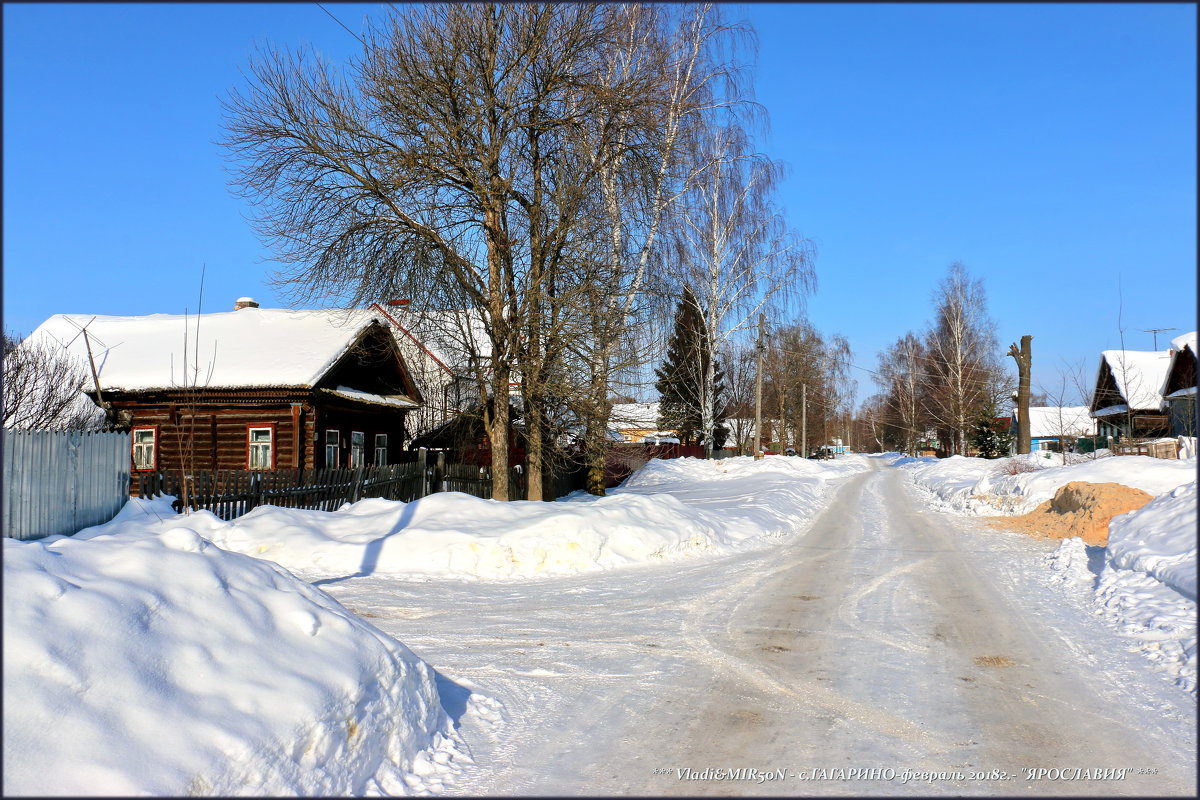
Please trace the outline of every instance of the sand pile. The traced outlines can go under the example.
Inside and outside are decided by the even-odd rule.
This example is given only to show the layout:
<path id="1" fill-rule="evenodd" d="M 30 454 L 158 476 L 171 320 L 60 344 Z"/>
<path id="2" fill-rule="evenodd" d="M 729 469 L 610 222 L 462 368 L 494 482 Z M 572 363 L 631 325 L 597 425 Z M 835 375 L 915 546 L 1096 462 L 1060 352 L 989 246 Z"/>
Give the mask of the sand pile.
<path id="1" fill-rule="evenodd" d="M 1153 499 L 1151 494 L 1117 483 L 1090 483 L 1076 481 L 1060 487 L 1052 499 L 1044 502 L 1033 511 L 1021 516 L 988 518 L 988 522 L 993 526 L 1051 538 L 1081 537 L 1086 544 L 1103 546 L 1107 544 L 1109 522 L 1116 516 L 1138 509 Z"/>

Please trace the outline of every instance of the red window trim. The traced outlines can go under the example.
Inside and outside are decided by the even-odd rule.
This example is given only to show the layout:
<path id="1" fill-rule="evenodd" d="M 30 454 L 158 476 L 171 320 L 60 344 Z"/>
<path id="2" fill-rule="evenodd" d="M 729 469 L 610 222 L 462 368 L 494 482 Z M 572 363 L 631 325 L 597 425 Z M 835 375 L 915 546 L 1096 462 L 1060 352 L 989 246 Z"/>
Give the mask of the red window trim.
<path id="1" fill-rule="evenodd" d="M 261 471 L 275 470 L 276 466 L 278 450 L 277 422 L 265 422 L 263 423 L 247 424 L 245 437 L 246 443 L 246 470 Z M 268 470 L 257 469 L 251 468 L 250 447 L 250 431 L 253 429 L 271 429 L 271 463 Z"/>
<path id="2" fill-rule="evenodd" d="M 160 440 L 159 425 L 155 424 L 153 425 L 145 425 L 135 426 L 130 429 L 131 439 L 131 448 L 130 453 L 132 472 L 143 473 L 156 472 L 158 465 L 159 446 Z M 145 469 L 139 469 L 136 465 L 133 455 L 136 442 L 134 434 L 140 430 L 152 430 L 154 433 L 154 440 L 152 450 L 152 467 Z"/>

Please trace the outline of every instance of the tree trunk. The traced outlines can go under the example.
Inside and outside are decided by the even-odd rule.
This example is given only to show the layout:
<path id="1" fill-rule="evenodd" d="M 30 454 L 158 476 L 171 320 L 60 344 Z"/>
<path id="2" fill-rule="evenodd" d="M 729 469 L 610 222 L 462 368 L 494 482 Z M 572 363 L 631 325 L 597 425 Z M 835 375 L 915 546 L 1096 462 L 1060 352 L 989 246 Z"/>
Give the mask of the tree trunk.
<path id="1" fill-rule="evenodd" d="M 1018 372 L 1018 396 L 1017 401 L 1018 431 L 1017 454 L 1027 454 L 1031 452 L 1030 388 L 1031 364 L 1031 335 L 1021 336 L 1019 351 L 1016 343 L 1010 344 L 1009 354 L 1016 361 Z"/>

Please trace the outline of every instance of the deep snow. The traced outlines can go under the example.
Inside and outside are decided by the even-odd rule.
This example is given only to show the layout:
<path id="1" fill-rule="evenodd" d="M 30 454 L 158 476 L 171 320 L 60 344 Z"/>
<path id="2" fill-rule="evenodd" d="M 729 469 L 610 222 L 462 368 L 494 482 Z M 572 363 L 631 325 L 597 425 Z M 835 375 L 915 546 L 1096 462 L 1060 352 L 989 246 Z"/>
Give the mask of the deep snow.
<path id="1" fill-rule="evenodd" d="M 228 524 L 207 512 L 175 515 L 167 499 L 130 501 L 113 521 L 66 537 L 4 542 L 4 794 L 396 794 L 437 791 L 470 761 L 455 735 L 434 670 L 401 644 L 287 570 L 336 581 L 354 575 L 514 578 L 590 571 L 733 551 L 745 545 L 764 546 L 821 509 L 829 480 L 868 467 L 863 457 L 825 466 L 775 456 L 765 460 L 654 462 L 609 498 L 575 496 L 562 503 L 501 503 L 448 492 L 408 504 L 370 499 L 331 513 L 262 507 Z M 457 721 L 498 719 L 493 701 L 458 687 L 453 692 Z"/>
<path id="2" fill-rule="evenodd" d="M 404 646 L 346 610 L 333 599 L 274 564 L 222 550 L 200 536 L 172 513 L 168 502 L 132 500 L 115 520 L 79 536 L 35 541 L 4 540 L 4 795 L 232 795 L 397 793 L 435 783 L 454 766 L 456 751 L 431 669 Z M 183 524 L 147 523 L 160 517 Z"/>
<path id="3" fill-rule="evenodd" d="M 766 554 L 804 529 L 843 478 L 870 466 L 860 455 L 820 463 L 781 456 L 753 459 L 653 461 L 605 499 L 575 495 L 557 503 L 497 503 L 449 493 L 406 504 L 369 500 L 330 513 L 263 508 L 229 523 L 206 513 L 175 515 L 165 501 L 132 501 L 113 522 L 68 537 L 4 542 L 5 631 L 5 794 L 336 794 L 438 792 L 472 785 L 472 753 L 504 758 L 504 722 L 517 714 L 536 727 L 556 684 L 570 675 L 552 652 L 570 652 L 571 641 L 529 641 L 510 656 L 496 650 L 500 637 L 540 635 L 514 609 L 537 615 L 539 596 L 580 592 L 581 610 L 603 608 L 612 634 L 582 656 L 610 682 L 631 677 L 623 652 L 657 645 L 644 600 L 622 596 L 639 570 L 676 562 L 676 601 L 686 603 L 688 578 L 723 574 L 705 567 L 716 556 Z M 1103 572 L 1097 581 L 1094 552 L 1068 541 L 1037 572 L 1042 582 L 1081 598 L 1185 688 L 1195 692 L 1195 467 L 1130 456 L 1001 477 L 980 459 L 912 460 L 890 455 L 942 507 L 973 515 L 980 481 L 1013 513 L 1070 480 L 1114 480 L 1162 495 L 1157 502 L 1114 522 Z M 486 685 L 460 674 L 440 675 L 406 647 L 420 629 L 421 656 L 441 670 L 446 653 L 469 653 Z M 348 600 L 369 595 L 392 639 L 314 586 Z M 456 611 L 446 604 L 473 593 L 478 596 Z M 586 619 L 571 621 L 579 637 L 589 637 Z"/>

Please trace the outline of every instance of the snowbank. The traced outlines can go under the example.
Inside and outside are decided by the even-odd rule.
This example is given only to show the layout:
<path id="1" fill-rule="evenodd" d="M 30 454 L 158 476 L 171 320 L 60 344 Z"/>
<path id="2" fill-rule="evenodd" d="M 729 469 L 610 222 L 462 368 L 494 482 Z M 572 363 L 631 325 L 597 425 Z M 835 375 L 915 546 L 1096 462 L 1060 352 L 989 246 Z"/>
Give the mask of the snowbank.
<path id="1" fill-rule="evenodd" d="M 133 500 L 115 520 L 78 538 L 53 537 L 38 541 L 4 540 L 4 795 L 319 795 L 406 792 L 437 788 L 456 755 L 431 669 L 402 645 L 350 613 L 330 597 L 270 563 L 227 552 L 209 543 L 164 503 Z M 146 524 L 161 517 L 175 525 Z"/>
<path id="2" fill-rule="evenodd" d="M 498 502 L 452 492 L 438 493 L 407 504 L 371 498 L 332 512 L 262 507 L 227 523 L 208 513 L 142 519 L 147 530 L 168 530 L 185 525 L 224 549 L 272 561 L 309 579 L 368 574 L 504 579 L 567 574 L 707 554 L 722 553 L 785 536 L 825 505 L 829 481 L 869 468 L 864 456 L 848 456 L 820 464 L 793 457 L 775 456 L 757 461 L 751 458 L 653 460 L 603 499 L 578 492 L 560 502 Z"/>
<path id="3" fill-rule="evenodd" d="M 1140 652 L 1187 691 L 1195 693 L 1197 686 L 1197 634 L 1196 623 L 1197 549 L 1195 536 L 1197 520 L 1197 490 L 1194 482 L 1154 500 L 1138 510 L 1116 517 L 1111 521 L 1105 563 L 1090 601 L 1094 610 L 1131 640 L 1131 649 Z M 1046 561 L 1051 568 L 1051 581 L 1091 591 L 1090 573 L 1080 571 L 1080 563 L 1087 564 L 1082 541 L 1073 539 L 1065 541 Z"/>
<path id="4" fill-rule="evenodd" d="M 1061 455 L 1050 461 L 1035 453 L 1008 459 L 990 460 L 957 456 L 945 459 L 894 457 L 884 457 L 894 465 L 909 472 L 916 484 L 930 492 L 948 508 L 961 513 L 983 515 L 1026 514 L 1053 497 L 1058 488 L 1070 482 L 1117 483 L 1158 495 L 1167 493 L 1179 486 L 1195 480 L 1197 464 L 1194 459 L 1176 460 L 1158 459 L 1145 456 L 1120 456 L 1086 460 L 1062 465 Z M 1005 474 L 1011 463 L 1029 471 Z"/>
<path id="5" fill-rule="evenodd" d="M 1195 482 L 1179 487 L 1170 493 L 1154 500 L 1140 509 L 1114 518 L 1110 524 L 1106 562 L 1115 570 L 1127 570 L 1144 573 L 1193 601 L 1197 601 L 1197 486 Z"/>

